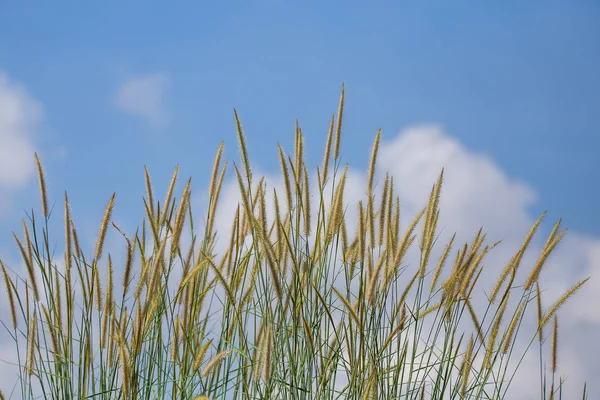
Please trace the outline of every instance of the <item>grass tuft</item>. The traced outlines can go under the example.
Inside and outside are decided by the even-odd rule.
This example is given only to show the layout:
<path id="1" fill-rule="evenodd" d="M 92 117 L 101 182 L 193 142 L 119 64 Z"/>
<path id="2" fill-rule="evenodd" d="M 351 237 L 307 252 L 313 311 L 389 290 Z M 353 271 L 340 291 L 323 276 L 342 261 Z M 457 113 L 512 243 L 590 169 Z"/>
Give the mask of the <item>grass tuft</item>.
<path id="1" fill-rule="evenodd" d="M 486 258 L 501 242 L 488 244 L 481 228 L 470 243 L 456 243 L 456 234 L 440 245 L 438 226 L 444 174 L 442 170 L 420 212 L 400 231 L 401 208 L 394 177 L 385 172 L 380 189 L 376 187 L 377 156 L 382 131 L 376 133 L 371 153 L 364 201 L 349 205 L 345 196 L 349 171 L 340 158 L 345 97 L 343 84 L 338 109 L 330 119 L 322 165 L 316 167 L 316 182 L 311 182 L 305 158 L 306 142 L 297 120 L 293 156 L 288 156 L 280 144 L 277 149 L 284 189 L 270 189 L 264 176 L 254 185 L 247 145 L 238 112 L 234 116 L 241 161 L 233 170 L 241 200 L 234 209 L 221 211 L 233 216 L 230 235 L 220 236 L 227 227 L 214 226 L 228 161 L 222 162 L 224 143 L 217 149 L 207 191 L 209 199 L 199 230 L 191 202 L 191 178 L 178 190 L 179 166 L 174 171 L 163 202 L 157 201 L 148 169 L 144 167 L 145 192 L 140 227 L 130 236 L 112 221 L 115 193 L 108 200 L 91 257 L 82 250 L 66 192 L 64 196 L 64 266 L 57 266 L 51 252 L 48 224 L 50 220 L 46 182 L 39 157 L 35 155 L 41 194 L 41 224 L 33 212 L 23 227 L 23 239 L 13 234 L 26 269 L 26 277 L 15 276 L 11 268 L 0 261 L 10 313 L 10 324 L 3 324 L 16 342 L 19 382 L 0 394 L 0 398 L 120 399 L 416 399 L 505 399 L 525 355 L 536 338 L 540 348 L 540 397 L 561 397 L 563 379 L 558 379 L 558 311 L 587 282 L 586 278 L 569 289 L 544 312 L 539 281 L 545 263 L 566 233 L 557 222 L 523 283 L 516 274 L 546 213 L 540 215 L 518 250 L 500 270 L 491 289 L 481 277 Z M 124 236 L 121 258 L 113 249 L 103 249 L 109 235 L 114 233 Z M 544 343 L 543 328 L 553 319 L 552 343 Z M 543 354 L 550 352 L 551 380 L 546 377 Z M 522 332 L 524 327 L 534 325 L 536 332 Z"/>

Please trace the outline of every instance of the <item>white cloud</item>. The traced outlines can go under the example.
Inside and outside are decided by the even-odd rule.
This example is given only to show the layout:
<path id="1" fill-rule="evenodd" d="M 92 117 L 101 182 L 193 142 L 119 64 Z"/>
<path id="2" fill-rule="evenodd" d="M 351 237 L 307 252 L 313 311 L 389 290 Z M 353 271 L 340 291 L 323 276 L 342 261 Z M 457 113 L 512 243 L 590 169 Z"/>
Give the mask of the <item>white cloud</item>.
<path id="1" fill-rule="evenodd" d="M 533 189 L 522 182 L 510 180 L 493 161 L 486 156 L 470 152 L 436 126 L 420 126 L 407 129 L 392 141 L 382 143 L 378 166 L 393 175 L 399 191 L 401 202 L 411 207 L 422 207 L 442 168 L 445 167 L 443 190 L 440 206 L 442 210 L 442 218 L 454 230 L 470 234 L 484 225 L 484 230 L 504 238 L 513 238 L 520 240 L 519 233 L 528 229 L 533 221 L 528 212 L 528 207 L 537 201 L 537 196 Z"/>
<path id="2" fill-rule="evenodd" d="M 167 123 L 169 118 L 168 113 L 165 107 L 165 94 L 169 87 L 170 81 L 167 74 L 157 73 L 134 76 L 129 78 L 122 83 L 117 90 L 115 97 L 115 105 L 123 111 L 127 113 L 141 118 L 152 124 L 156 124 L 161 125 Z"/>
<path id="3" fill-rule="evenodd" d="M 24 87 L 11 81 L 6 73 L 0 71 L 0 209 L 0 213 L 7 208 L 10 203 L 10 196 L 16 190 L 25 186 L 35 172 L 35 164 L 33 163 L 34 143 L 33 130 L 43 117 L 41 106 L 35 99 L 31 98 Z"/>
<path id="4" fill-rule="evenodd" d="M 509 178 L 504 171 L 488 157 L 471 152 L 437 126 L 419 126 L 407 129 L 394 139 L 382 142 L 378 166 L 379 170 L 388 170 L 394 177 L 406 215 L 413 215 L 425 204 L 433 183 L 444 166 L 444 181 L 440 203 L 441 212 L 439 227 L 446 230 L 442 235 L 445 240 L 456 230 L 458 242 L 469 241 L 482 225 L 490 243 L 502 239 L 503 243 L 486 257 L 491 272 L 489 277 L 494 279 L 519 246 L 538 216 L 529 213 L 529 207 L 539 200 L 534 189 L 523 182 Z M 600 365 L 595 355 L 600 354 L 600 346 L 597 342 L 580 337 L 583 325 L 589 334 L 588 338 L 600 336 L 600 313 L 595 305 L 599 300 L 600 260 L 600 238 L 583 236 L 571 230 L 549 259 L 541 277 L 540 284 L 544 290 L 544 303 L 547 308 L 571 286 L 582 279 L 592 275 L 591 280 L 575 295 L 559 314 L 561 327 L 560 346 L 561 372 L 570 375 L 566 385 L 570 393 L 579 393 L 584 381 L 588 381 L 588 388 L 600 390 L 591 379 L 600 375 Z M 524 259 L 523 269 L 529 270 L 536 259 L 546 238 L 539 231 Z M 552 226 L 556 221 L 545 220 L 543 226 Z M 533 383 L 539 384 L 538 376 L 532 375 Z M 520 370 L 522 375 L 528 375 L 526 366 Z M 527 383 L 527 379 L 518 379 L 521 384 Z M 537 368 L 533 374 L 540 374 Z"/>

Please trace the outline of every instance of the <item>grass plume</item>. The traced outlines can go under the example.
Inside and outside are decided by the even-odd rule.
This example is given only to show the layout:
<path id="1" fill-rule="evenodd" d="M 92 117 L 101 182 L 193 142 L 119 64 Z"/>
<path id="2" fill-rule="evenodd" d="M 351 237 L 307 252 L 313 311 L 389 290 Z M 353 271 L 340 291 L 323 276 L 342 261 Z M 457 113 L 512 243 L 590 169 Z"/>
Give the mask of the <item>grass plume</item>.
<path id="1" fill-rule="evenodd" d="M 281 144 L 272 149 L 277 152 L 283 188 L 271 188 L 264 176 L 253 183 L 248 147 L 237 110 L 233 112 L 241 162 L 232 169 L 241 201 L 228 210 L 234 216 L 229 235 L 216 225 L 220 191 L 226 174 L 223 142 L 218 145 L 208 187 L 209 204 L 203 214 L 192 213 L 192 178 L 178 188 L 179 165 L 175 168 L 162 203 L 144 166 L 145 199 L 139 204 L 143 212 L 139 228 L 127 233 L 112 221 L 116 195 L 114 192 L 107 203 L 93 250 L 89 255 L 81 247 L 66 191 L 64 196 L 64 266 L 57 266 L 50 248 L 48 194 L 40 159 L 35 155 L 40 185 L 42 223 L 32 211 L 21 238 L 13 234 L 25 268 L 25 278 L 0 261 L 11 322 L 4 325 L 18 345 L 19 384 L 0 392 L 0 399 L 505 399 L 524 354 L 517 354 L 517 342 L 539 339 L 540 349 L 550 347 L 552 380 L 546 378 L 541 362 L 540 392 L 561 394 L 562 379 L 555 382 L 558 355 L 558 311 L 585 283 L 587 278 L 569 289 L 545 311 L 541 307 L 540 277 L 547 260 L 567 231 L 561 230 L 561 220 L 554 227 L 525 282 L 517 282 L 522 261 L 546 213 L 536 221 L 507 265 L 499 267 L 494 285 L 489 289 L 480 278 L 487 257 L 499 243 L 488 244 L 482 229 L 470 243 L 456 243 L 455 232 L 446 243 L 439 243 L 440 198 L 443 196 L 444 169 L 433 184 L 424 205 L 400 232 L 400 201 L 397 180 L 384 170 L 380 179 L 376 170 L 381 131 L 376 132 L 365 187 L 360 190 L 367 198 L 350 205 L 345 190 L 352 184 L 348 164 L 341 164 L 342 135 L 345 96 L 343 84 L 336 114 L 329 121 L 322 165 L 313 176 L 308 164 L 308 139 L 296 121 L 293 155 L 286 154 Z M 113 232 L 122 235 L 122 259 L 106 243 Z M 544 325 L 554 320 L 552 346 L 542 346 Z M 538 328 L 534 333 L 521 331 L 531 317 Z M 537 312 L 528 313 L 529 303 L 537 301 Z"/>

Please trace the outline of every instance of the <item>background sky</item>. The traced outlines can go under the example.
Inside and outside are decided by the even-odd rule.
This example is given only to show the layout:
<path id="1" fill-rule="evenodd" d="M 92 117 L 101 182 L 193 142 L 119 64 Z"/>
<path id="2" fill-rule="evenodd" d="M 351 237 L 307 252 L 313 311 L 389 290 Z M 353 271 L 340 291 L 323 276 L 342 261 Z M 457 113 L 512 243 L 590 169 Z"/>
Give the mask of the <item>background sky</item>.
<path id="1" fill-rule="evenodd" d="M 378 128 L 383 129 L 380 169 L 395 172 L 401 197 L 409 206 L 421 204 L 443 165 L 448 175 L 442 206 L 450 230 L 464 230 L 470 239 L 479 226 L 510 243 L 518 243 L 541 212 L 549 210 L 542 237 L 561 216 L 571 238 L 557 251 L 555 272 L 549 272 L 548 287 L 563 290 L 584 276 L 595 275 L 576 307 L 565 328 L 578 378 L 600 375 L 600 364 L 580 340 L 600 333 L 600 317 L 597 308 L 600 273 L 600 179 L 600 6 L 594 1 L 467 2 L 455 0 L 415 5 L 401 2 L 321 2 L 297 4 L 287 1 L 178 2 L 150 7 L 148 2 L 123 2 L 109 8 L 106 3 L 47 2 L 33 6 L 20 2 L 1 2 L 0 11 L 0 259 L 17 260 L 11 231 L 19 231 L 24 212 L 39 205 L 33 153 L 38 151 L 46 171 L 51 202 L 56 201 L 58 215 L 62 213 L 62 192 L 68 190 L 76 223 L 91 244 L 106 203 L 113 191 L 117 192 L 115 216 L 131 233 L 141 220 L 144 164 L 148 166 L 158 193 L 164 192 L 176 163 L 181 165 L 181 177 L 192 176 L 196 193 L 204 192 L 218 143 L 225 140 L 227 160 L 238 160 L 233 111 L 236 107 L 243 123 L 253 165 L 268 174 L 278 174 L 277 141 L 292 152 L 295 119 L 299 120 L 305 136 L 307 163 L 314 166 L 322 161 L 322 150 L 331 113 L 336 110 L 342 81 L 347 89 L 342 155 L 360 178 L 366 172 L 372 140 Z"/>

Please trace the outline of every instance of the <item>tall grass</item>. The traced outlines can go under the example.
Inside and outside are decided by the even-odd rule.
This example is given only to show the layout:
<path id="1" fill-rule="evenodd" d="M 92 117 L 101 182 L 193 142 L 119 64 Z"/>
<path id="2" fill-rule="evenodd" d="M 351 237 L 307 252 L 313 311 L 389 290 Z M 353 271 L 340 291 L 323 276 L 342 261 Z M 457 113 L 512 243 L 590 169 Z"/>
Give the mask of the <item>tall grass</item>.
<path id="1" fill-rule="evenodd" d="M 357 203 L 357 211 L 348 208 L 343 195 L 348 176 L 340 158 L 344 94 L 342 90 L 338 112 L 331 118 L 322 166 L 316 170 L 318 191 L 312 193 L 301 128 L 296 128 L 294 154 L 290 157 L 279 147 L 284 190 L 267 192 L 265 181 L 252 175 L 242 124 L 234 113 L 242 163 L 233 165 L 241 197 L 224 251 L 217 253 L 215 217 L 227 165 L 221 162 L 223 144 L 218 149 L 209 185 L 209 201 L 204 232 L 197 234 L 192 213 L 190 179 L 177 199 L 175 192 L 178 170 L 173 175 L 164 202 L 156 201 L 149 173 L 145 169 L 146 195 L 143 204 L 145 215 L 140 228 L 129 236 L 111 221 L 116 195 L 109 197 L 93 254 L 83 254 L 71 214 L 68 196 L 64 196 L 64 267 L 53 262 L 48 227 L 50 216 L 43 168 L 36 154 L 42 204 L 42 217 L 32 212 L 21 236 L 14 236 L 28 274 L 19 277 L 2 262 L 1 266 L 12 319 L 4 324 L 17 346 L 18 372 L 15 385 L 0 393 L 0 398 L 105 399 L 495 399 L 504 398 L 525 355 L 516 351 L 517 338 L 526 343 L 525 352 L 537 343 L 540 350 L 540 398 L 559 398 L 562 392 L 556 372 L 558 333 L 557 311 L 586 281 L 578 282 L 547 310 L 542 310 L 538 280 L 546 260 L 565 234 L 558 221 L 524 282 L 517 280 L 522 258 L 545 215 L 536 220 L 521 247 L 489 288 L 480 280 L 484 258 L 498 243 L 485 245 L 485 235 L 480 230 L 471 243 L 437 243 L 443 175 L 432 186 L 428 202 L 400 233 L 400 206 L 392 176 L 386 174 L 383 186 L 376 190 L 373 178 L 381 133 L 377 133 L 372 150 L 365 201 Z M 104 254 L 105 237 L 112 228 L 122 234 L 126 253 L 124 265 L 114 265 L 111 254 Z M 530 338 L 518 335 L 523 322 L 533 319 L 537 330 Z M 406 264 L 406 253 L 417 245 L 419 257 L 417 265 Z M 472 304 L 476 291 L 487 293 L 487 304 Z M 346 221 L 358 214 L 355 238 Z M 544 335 L 546 325 L 553 325 L 550 345 Z M 544 368 L 548 351 L 552 363 L 549 377 Z M 272 195 L 273 210 L 265 206 Z M 443 251 L 433 259 L 435 246 Z"/>

